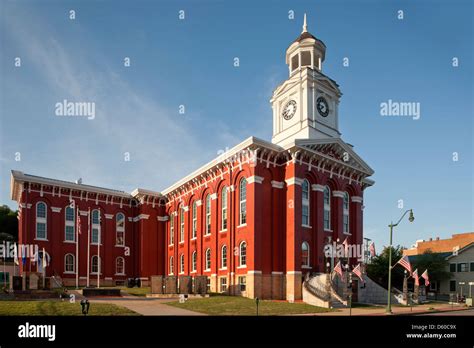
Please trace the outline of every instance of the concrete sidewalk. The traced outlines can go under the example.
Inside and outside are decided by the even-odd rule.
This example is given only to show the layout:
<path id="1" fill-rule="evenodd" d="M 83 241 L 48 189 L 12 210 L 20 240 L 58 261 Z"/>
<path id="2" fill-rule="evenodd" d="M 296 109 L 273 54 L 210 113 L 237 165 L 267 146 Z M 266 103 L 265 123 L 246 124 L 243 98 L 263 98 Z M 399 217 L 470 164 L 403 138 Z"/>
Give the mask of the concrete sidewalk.
<path id="1" fill-rule="evenodd" d="M 448 312 L 468 310 L 468 307 L 457 305 L 452 306 L 445 303 L 431 303 L 427 304 L 410 307 L 400 306 L 392 306 L 392 315 L 421 315 L 426 314 L 447 312 L 446 316 L 450 314 Z M 363 308 L 365 307 L 352 308 L 352 316 L 386 316 L 386 306 L 376 306 L 378 307 Z M 307 315 L 330 316 L 349 316 L 350 311 L 349 308 L 342 308 L 332 312 L 312 314 Z"/>
<path id="2" fill-rule="evenodd" d="M 206 314 L 203 314 L 171 306 L 165 304 L 168 302 L 172 302 L 179 299 L 147 299 L 143 298 L 141 299 L 134 296 L 124 296 L 120 298 L 90 298 L 89 300 L 91 304 L 96 303 L 109 303 L 124 307 L 129 309 L 142 315 L 151 316 L 202 316 Z"/>

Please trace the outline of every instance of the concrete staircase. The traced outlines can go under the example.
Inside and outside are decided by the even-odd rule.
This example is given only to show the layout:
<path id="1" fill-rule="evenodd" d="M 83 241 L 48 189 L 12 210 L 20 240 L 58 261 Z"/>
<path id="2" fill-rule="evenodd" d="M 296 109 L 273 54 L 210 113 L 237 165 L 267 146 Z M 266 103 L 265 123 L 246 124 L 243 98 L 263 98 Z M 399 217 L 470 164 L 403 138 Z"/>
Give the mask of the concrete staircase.
<path id="1" fill-rule="evenodd" d="M 317 273 L 310 277 L 307 277 L 304 282 L 302 291 L 303 295 L 303 301 L 306 303 L 317 306 L 327 308 L 343 308 L 347 307 L 347 303 L 335 290 L 331 281 L 329 281 L 329 275 L 324 273 Z"/>

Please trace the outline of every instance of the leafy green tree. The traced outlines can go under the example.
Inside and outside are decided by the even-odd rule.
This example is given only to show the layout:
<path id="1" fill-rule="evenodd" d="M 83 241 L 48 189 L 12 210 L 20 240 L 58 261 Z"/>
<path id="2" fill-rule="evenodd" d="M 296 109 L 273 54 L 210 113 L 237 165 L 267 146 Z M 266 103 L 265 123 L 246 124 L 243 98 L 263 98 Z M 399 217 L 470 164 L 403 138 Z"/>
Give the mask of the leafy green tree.
<path id="1" fill-rule="evenodd" d="M 367 265 L 367 274 L 372 280 L 376 282 L 383 287 L 387 289 L 388 283 L 388 276 L 389 254 L 389 247 L 385 247 L 380 254 L 376 256 L 371 259 L 371 263 Z M 392 269 L 392 286 L 400 290 L 403 290 L 404 269 L 402 266 L 398 265 Z M 399 245 L 395 247 L 392 246 L 392 266 L 396 264 L 403 256 L 403 247 Z"/>
<path id="2" fill-rule="evenodd" d="M 419 276 L 428 268 L 428 274 L 431 282 L 439 281 L 448 279 L 452 276 L 448 270 L 449 263 L 445 255 L 438 253 L 434 253 L 430 250 L 426 250 L 423 254 L 419 255 L 413 262 L 413 269 L 418 269 Z"/>
<path id="3" fill-rule="evenodd" d="M 4 241 L 18 241 L 18 221 L 17 217 L 18 211 L 13 211 L 6 205 L 2 205 L 0 208 L 0 242 Z"/>

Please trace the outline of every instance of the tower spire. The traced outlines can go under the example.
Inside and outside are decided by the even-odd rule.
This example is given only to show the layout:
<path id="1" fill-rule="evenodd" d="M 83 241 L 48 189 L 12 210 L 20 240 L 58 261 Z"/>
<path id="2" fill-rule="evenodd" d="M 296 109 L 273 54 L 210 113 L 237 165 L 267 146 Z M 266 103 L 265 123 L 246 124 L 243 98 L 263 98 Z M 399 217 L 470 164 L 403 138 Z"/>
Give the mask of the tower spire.
<path id="1" fill-rule="evenodd" d="M 304 13 L 304 18 L 303 29 L 302 33 L 308 32 L 307 31 L 307 24 L 306 17 L 306 13 Z"/>

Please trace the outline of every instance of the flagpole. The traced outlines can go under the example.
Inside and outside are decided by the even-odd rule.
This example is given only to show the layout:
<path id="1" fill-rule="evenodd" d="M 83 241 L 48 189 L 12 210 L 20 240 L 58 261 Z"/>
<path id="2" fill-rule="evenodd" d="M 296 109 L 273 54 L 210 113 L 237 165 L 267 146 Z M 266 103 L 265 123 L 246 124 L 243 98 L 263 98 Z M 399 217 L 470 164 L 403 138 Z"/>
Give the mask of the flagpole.
<path id="1" fill-rule="evenodd" d="M 6 245 L 4 240 L 3 244 L 4 248 L 3 249 L 4 254 L 3 271 L 4 282 L 4 286 L 6 289 Z"/>
<path id="2" fill-rule="evenodd" d="M 101 271 L 100 267 L 101 263 L 100 258 L 100 252 L 101 234 L 101 213 L 100 209 L 98 210 L 99 214 L 99 219 L 98 238 L 98 242 L 97 246 L 98 250 L 97 261 L 98 265 L 97 270 L 97 286 L 99 289 L 100 285 L 100 271 Z"/>
<path id="3" fill-rule="evenodd" d="M 77 211 L 77 218 L 78 220 L 76 222 L 76 289 L 78 289 L 79 285 L 79 228 L 80 224 L 79 220 L 80 218 L 80 214 L 79 207 L 76 207 Z"/>
<path id="4" fill-rule="evenodd" d="M 88 214 L 88 233 L 87 252 L 87 287 L 89 287 L 90 266 L 90 232 L 91 218 L 90 209 L 89 207 Z"/>
<path id="5" fill-rule="evenodd" d="M 46 259 L 45 250 L 43 246 L 43 258 L 42 263 L 43 279 L 43 290 L 45 287 L 45 279 L 46 271 L 45 273 L 46 263 Z"/>

